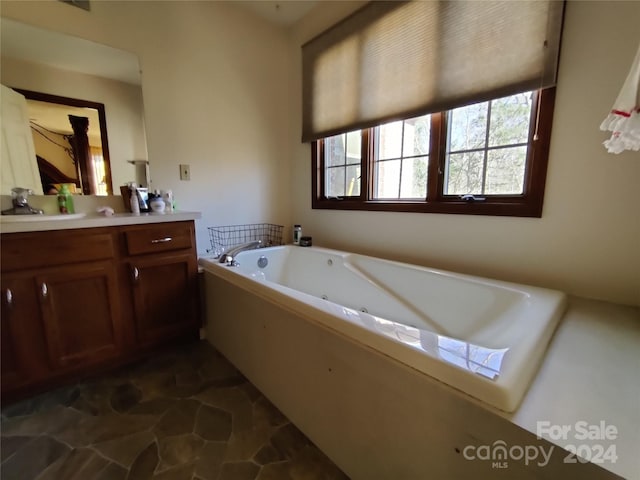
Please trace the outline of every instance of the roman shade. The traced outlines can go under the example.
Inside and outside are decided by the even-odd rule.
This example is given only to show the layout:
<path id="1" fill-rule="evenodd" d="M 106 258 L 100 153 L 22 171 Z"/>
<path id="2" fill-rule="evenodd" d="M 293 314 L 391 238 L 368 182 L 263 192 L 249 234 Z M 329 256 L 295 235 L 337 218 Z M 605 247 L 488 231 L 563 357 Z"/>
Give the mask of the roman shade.
<path id="1" fill-rule="evenodd" d="M 306 142 L 343 132 L 374 126 L 390 120 L 441 111 L 468 104 L 555 85 L 564 6 L 563 1 L 453 1 L 371 2 L 344 20 L 302 46 L 303 74 L 303 126 L 302 141 Z"/>

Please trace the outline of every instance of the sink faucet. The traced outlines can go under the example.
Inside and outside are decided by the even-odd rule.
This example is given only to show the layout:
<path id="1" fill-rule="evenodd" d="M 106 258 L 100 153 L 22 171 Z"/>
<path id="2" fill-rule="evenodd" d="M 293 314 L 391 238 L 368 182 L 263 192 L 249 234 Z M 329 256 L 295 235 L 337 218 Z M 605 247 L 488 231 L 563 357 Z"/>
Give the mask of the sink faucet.
<path id="1" fill-rule="evenodd" d="M 28 196 L 34 192 L 28 188 L 16 187 L 11 189 L 12 195 L 12 200 L 13 208 L 5 210 L 1 212 L 4 215 L 18 215 L 43 214 L 43 210 L 30 207 L 28 204 Z"/>
<path id="2" fill-rule="evenodd" d="M 239 253 L 243 251 L 261 248 L 263 244 L 262 240 L 256 240 L 232 247 L 231 247 L 226 251 L 221 254 L 219 258 L 219 263 L 225 263 L 229 266 L 236 266 L 240 265 L 235 261 L 235 256 Z"/>

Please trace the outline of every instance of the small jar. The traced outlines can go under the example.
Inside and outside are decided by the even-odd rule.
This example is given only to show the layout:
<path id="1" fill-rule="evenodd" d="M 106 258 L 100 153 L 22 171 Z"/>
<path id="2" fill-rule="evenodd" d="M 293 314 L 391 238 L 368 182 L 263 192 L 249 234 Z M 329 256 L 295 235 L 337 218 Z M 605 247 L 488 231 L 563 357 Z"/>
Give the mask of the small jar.
<path id="1" fill-rule="evenodd" d="M 301 225 L 297 224 L 295 224 L 293 230 L 293 243 L 294 245 L 298 245 L 300 244 L 300 240 L 302 236 L 302 229 Z"/>
<path id="2" fill-rule="evenodd" d="M 154 197 L 150 202 L 150 206 L 151 210 L 155 213 L 164 213 L 165 211 L 165 203 L 162 199 L 162 198 L 158 196 L 159 197 Z"/>

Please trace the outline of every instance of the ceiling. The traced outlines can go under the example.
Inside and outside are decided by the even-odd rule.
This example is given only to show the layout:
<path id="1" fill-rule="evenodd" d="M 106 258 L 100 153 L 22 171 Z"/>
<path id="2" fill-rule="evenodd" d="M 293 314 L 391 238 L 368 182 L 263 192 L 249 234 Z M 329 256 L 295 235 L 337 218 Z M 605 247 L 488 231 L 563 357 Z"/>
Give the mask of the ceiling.
<path id="1" fill-rule="evenodd" d="M 277 25 L 286 27 L 292 25 L 301 18 L 315 6 L 319 2 L 316 0 L 302 0 L 264 1 L 242 0 L 233 2 L 234 4 L 250 10 L 272 23 Z"/>

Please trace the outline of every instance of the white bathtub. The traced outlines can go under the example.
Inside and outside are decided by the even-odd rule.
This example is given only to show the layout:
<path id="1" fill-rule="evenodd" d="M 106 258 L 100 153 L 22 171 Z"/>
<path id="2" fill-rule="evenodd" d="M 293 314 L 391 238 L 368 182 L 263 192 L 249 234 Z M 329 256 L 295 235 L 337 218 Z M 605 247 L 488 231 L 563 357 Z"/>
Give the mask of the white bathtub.
<path id="1" fill-rule="evenodd" d="M 507 413 L 516 409 L 536 372 L 557 324 L 565 309 L 565 296 L 562 292 L 431 269 L 327 249 L 283 246 L 243 252 L 236 257 L 239 267 L 227 267 L 212 259 L 200 259 L 201 266 L 208 272 L 298 315 L 301 321 L 315 322 L 339 335 L 349 338 Z"/>

